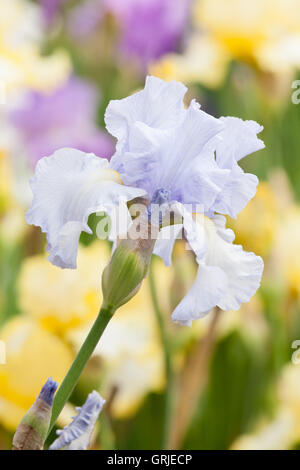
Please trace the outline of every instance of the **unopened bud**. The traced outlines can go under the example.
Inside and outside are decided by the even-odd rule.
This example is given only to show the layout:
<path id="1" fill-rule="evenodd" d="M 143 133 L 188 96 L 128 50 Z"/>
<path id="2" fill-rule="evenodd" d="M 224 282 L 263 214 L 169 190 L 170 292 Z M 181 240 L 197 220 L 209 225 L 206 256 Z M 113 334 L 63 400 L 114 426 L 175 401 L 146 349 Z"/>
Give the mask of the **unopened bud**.
<path id="1" fill-rule="evenodd" d="M 13 439 L 13 450 L 42 450 L 47 434 L 51 417 L 53 400 L 58 384 L 50 378 L 49 378 L 43 387 L 38 397 L 26 414 L 19 425 Z"/>
<path id="2" fill-rule="evenodd" d="M 135 219 L 128 233 L 128 238 L 120 241 L 111 258 L 110 262 L 103 272 L 102 281 L 102 285 L 104 305 L 116 309 L 130 300 L 138 291 L 147 273 L 153 250 L 158 233 L 158 228 L 150 224 L 148 219 L 144 214 Z"/>

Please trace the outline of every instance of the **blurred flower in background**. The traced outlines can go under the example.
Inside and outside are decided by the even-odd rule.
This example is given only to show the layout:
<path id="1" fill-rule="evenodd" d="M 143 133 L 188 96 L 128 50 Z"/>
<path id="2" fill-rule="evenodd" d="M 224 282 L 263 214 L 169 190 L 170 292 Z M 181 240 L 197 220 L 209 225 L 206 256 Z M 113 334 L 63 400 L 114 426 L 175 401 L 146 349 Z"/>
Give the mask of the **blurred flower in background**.
<path id="1" fill-rule="evenodd" d="M 59 88 L 50 93 L 45 94 L 37 92 L 33 92 L 25 97 L 24 105 L 13 111 L 11 117 L 12 124 L 19 132 L 30 160 L 35 164 L 41 157 L 51 155 L 56 149 L 64 147 L 73 147 L 86 152 L 91 152 L 102 157 L 109 158 L 113 152 L 113 143 L 108 134 L 98 128 L 95 122 L 97 111 L 98 94 L 92 85 L 81 79 L 72 77 Z"/>
<path id="2" fill-rule="evenodd" d="M 229 226 L 233 229 L 236 234 L 236 243 L 244 246 L 248 251 L 252 251 L 264 257 L 265 258 L 270 253 L 277 229 L 279 214 L 279 210 L 276 197 L 272 186 L 267 182 L 260 182 L 257 188 L 257 193 L 245 208 L 238 216 L 237 220 L 229 219 Z"/>
<path id="3" fill-rule="evenodd" d="M 229 62 L 229 52 L 223 47 L 218 45 L 208 37 L 204 37 L 201 33 L 195 33 L 189 39 L 186 48 L 182 54 L 178 53 L 167 54 L 157 61 L 150 64 L 150 72 L 154 75 L 169 80 L 178 80 L 187 83 L 201 83 L 208 87 L 214 88 L 221 85 L 225 78 L 226 72 L 226 68 Z"/>
<path id="4" fill-rule="evenodd" d="M 171 51 L 176 50 L 187 24 L 190 2 L 190 0 L 104 0 L 104 4 L 109 11 L 114 14 L 120 24 L 121 34 L 121 47 L 125 54 L 137 58 L 143 65 L 147 65 L 151 61 L 157 59 L 164 54 Z"/>
<path id="5" fill-rule="evenodd" d="M 4 213 L 8 206 L 11 198 L 11 171 L 10 162 L 7 153 L 5 149 L 1 149 L 0 158 L 0 214 Z"/>
<path id="6" fill-rule="evenodd" d="M 0 80 L 6 84 L 7 91 L 14 91 L 19 87 L 27 86 L 34 89 L 43 90 L 49 89 L 65 79 L 70 69 L 70 64 L 68 56 L 63 50 L 59 51 L 49 57 L 41 55 L 40 46 L 44 38 L 42 17 L 39 7 L 28 0 L 11 0 L 8 2 L 1 2 L 0 11 L 0 43 L 1 47 L 0 56 Z"/>
<path id="7" fill-rule="evenodd" d="M 262 450 L 266 449 L 273 450 L 287 450 L 293 448 L 300 442 L 300 398 L 299 394 L 300 374 L 300 369 L 293 364 L 284 367 L 276 388 L 277 408 L 273 419 L 262 422 L 253 433 L 242 436 L 235 441 L 232 448 L 238 450 Z"/>
<path id="8" fill-rule="evenodd" d="M 55 18 L 60 9 L 68 0 L 41 0 L 41 5 L 44 18 L 47 24 L 50 25 Z"/>
<path id="9" fill-rule="evenodd" d="M 1 89 L 0 118 L 0 153 L 1 157 L 0 190 L 0 219 L 1 231 L 0 238 L 11 245 L 19 241 L 25 231 L 24 218 L 24 206 L 28 204 L 28 172 L 26 154 L 21 135 L 16 127 L 9 120 L 10 113 L 17 108 L 28 90 L 37 90 L 41 93 L 47 93 L 64 82 L 70 74 L 71 66 L 68 52 L 61 48 L 48 55 L 42 54 L 42 49 L 46 36 L 43 30 L 43 21 L 40 7 L 30 1 L 24 0 L 13 0 L 8 2 L 2 2 L 0 8 L 0 85 Z M 3 253 L 0 253 L 0 259 L 3 264 Z"/>
<path id="10" fill-rule="evenodd" d="M 22 418 L 34 401 L 42 386 L 49 376 L 53 375 L 58 381 L 62 380 L 72 361 L 72 354 L 70 348 L 57 337 L 42 328 L 35 323 L 28 317 L 22 316 L 9 321 L 1 331 L 1 339 L 5 342 L 6 346 L 7 361 L 6 365 L 0 367 L 0 422 L 9 430 L 14 431 Z"/>
<path id="11" fill-rule="evenodd" d="M 292 297 L 299 300 L 300 292 L 300 256 L 298 255 L 300 248 L 300 207 L 295 205 L 294 205 L 283 215 L 281 224 L 276 234 L 275 244 L 273 252 L 273 264 L 274 274 L 281 286 L 283 286 Z"/>
<path id="12" fill-rule="evenodd" d="M 209 87 L 218 87 L 222 82 L 225 75 L 225 69 L 231 60 L 243 61 L 264 72 L 277 75 L 292 74 L 300 65 L 300 53 L 299 0 L 272 0 L 230 0 L 226 2 L 219 0 L 194 0 L 193 31 L 184 54 L 166 56 L 157 64 L 153 66 L 152 71 L 163 78 L 176 79 L 202 83 Z"/>
<path id="13" fill-rule="evenodd" d="M 62 270 L 50 264 L 44 254 L 27 257 L 22 265 L 19 277 L 19 290 L 20 306 L 23 313 L 28 315 L 46 329 L 63 337 L 67 334 L 68 329 L 85 325 L 95 318 L 101 304 L 101 278 L 102 272 L 109 259 L 109 250 L 105 243 L 97 241 L 86 247 L 80 246 L 78 256 L 78 267 L 75 271 L 67 270 Z"/>
<path id="14" fill-rule="evenodd" d="M 78 39 L 92 33 L 105 22 L 106 17 L 110 16 L 114 19 L 116 28 L 116 41 L 118 45 L 121 58 L 131 58 L 144 67 L 150 62 L 157 59 L 166 53 L 176 50 L 179 46 L 188 25 L 191 0 L 84 0 L 68 8 L 67 0 L 43 0 L 44 16 L 49 24 L 65 10 L 67 19 L 66 23 L 70 36 Z"/>

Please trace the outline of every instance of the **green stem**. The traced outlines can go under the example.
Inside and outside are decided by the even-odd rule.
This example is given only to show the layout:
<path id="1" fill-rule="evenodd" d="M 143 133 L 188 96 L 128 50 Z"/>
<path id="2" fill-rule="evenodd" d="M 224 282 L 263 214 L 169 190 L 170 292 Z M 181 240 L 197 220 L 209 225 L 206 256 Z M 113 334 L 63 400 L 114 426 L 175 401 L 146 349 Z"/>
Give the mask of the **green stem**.
<path id="1" fill-rule="evenodd" d="M 101 307 L 100 311 L 88 335 L 69 370 L 55 396 L 53 405 L 51 421 L 49 426 L 48 435 L 51 431 L 64 406 L 68 400 L 80 377 L 87 363 L 98 343 L 107 325 L 114 314 L 114 310 L 111 308 L 107 308 Z"/>
<path id="2" fill-rule="evenodd" d="M 165 397 L 164 418 L 163 422 L 162 445 L 162 449 L 166 449 L 168 441 L 170 428 L 173 405 L 173 398 L 172 394 L 173 384 L 173 370 L 168 335 L 166 330 L 164 318 L 160 310 L 157 296 L 155 282 L 152 268 L 153 260 L 149 270 L 149 277 L 150 289 L 152 300 L 157 322 L 159 327 L 160 336 L 163 349 L 166 378 L 167 382 L 166 386 Z"/>

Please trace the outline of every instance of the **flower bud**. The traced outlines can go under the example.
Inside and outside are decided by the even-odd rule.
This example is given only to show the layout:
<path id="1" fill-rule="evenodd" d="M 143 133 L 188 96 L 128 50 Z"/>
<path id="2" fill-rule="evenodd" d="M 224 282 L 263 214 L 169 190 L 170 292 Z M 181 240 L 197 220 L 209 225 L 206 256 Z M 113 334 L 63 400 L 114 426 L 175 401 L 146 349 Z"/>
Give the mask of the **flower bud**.
<path id="1" fill-rule="evenodd" d="M 119 243 L 112 256 L 110 262 L 103 272 L 102 281 L 102 285 L 104 305 L 110 308 L 116 309 L 131 299 L 138 291 L 144 278 L 147 274 L 148 269 L 155 242 L 158 234 L 158 228 L 150 224 L 148 219 L 144 214 L 135 219 L 128 233 L 128 238 L 120 240 Z"/>
<path id="2" fill-rule="evenodd" d="M 41 450 L 46 439 L 51 417 L 53 400 L 58 384 L 50 378 L 49 378 L 43 387 L 38 397 L 26 414 L 19 425 L 13 439 L 13 450 Z"/>

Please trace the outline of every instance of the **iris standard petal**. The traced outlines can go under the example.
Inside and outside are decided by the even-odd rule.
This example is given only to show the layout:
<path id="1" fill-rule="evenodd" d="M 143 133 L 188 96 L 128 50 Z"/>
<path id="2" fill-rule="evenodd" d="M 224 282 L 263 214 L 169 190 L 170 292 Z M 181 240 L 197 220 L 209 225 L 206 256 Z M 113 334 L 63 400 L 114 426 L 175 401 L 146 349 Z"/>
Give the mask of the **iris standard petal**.
<path id="1" fill-rule="evenodd" d="M 47 235 L 49 258 L 52 263 L 62 268 L 76 268 L 76 261 L 79 237 L 82 231 L 92 233 L 87 223 L 89 214 L 100 211 L 104 211 L 110 214 L 116 206 L 122 205 L 127 211 L 126 202 L 136 197 L 144 196 L 145 192 L 139 189 L 123 186 L 119 174 L 110 168 L 107 160 L 74 149 L 66 148 L 56 151 L 51 157 L 45 157 L 38 162 L 35 174 L 31 181 L 31 185 L 33 193 L 33 202 L 26 216 L 27 222 L 40 227 Z"/>
<path id="2" fill-rule="evenodd" d="M 202 209 L 204 213 L 208 212 L 225 186 L 231 172 L 231 170 L 219 168 L 216 162 L 213 154 L 205 154 L 205 152 L 197 158 L 192 166 L 188 166 L 182 173 L 175 184 L 173 190 L 173 196 L 176 200 L 184 202 L 186 204 L 191 204 L 196 212 L 198 212 L 197 205 L 202 205 Z"/>
<path id="3" fill-rule="evenodd" d="M 254 121 L 244 121 L 241 119 L 233 117 L 223 117 L 219 119 L 224 125 L 224 129 L 213 139 L 208 143 L 208 147 L 216 153 L 216 162 L 219 168 L 231 170 L 224 182 L 224 186 L 221 192 L 217 196 L 214 203 L 211 207 L 211 211 L 229 215 L 235 219 L 238 214 L 255 194 L 258 181 L 256 176 L 245 172 L 240 168 L 237 162 L 247 155 L 264 148 L 264 143 L 257 136 L 264 128 Z"/>
<path id="4" fill-rule="evenodd" d="M 184 113 L 184 109 L 183 98 L 187 90 L 183 84 L 175 81 L 167 82 L 152 76 L 147 76 L 144 89 L 128 97 L 121 100 L 111 100 L 107 108 L 105 115 L 105 121 L 107 130 L 118 140 L 117 145 L 117 152 L 128 150 L 128 139 L 131 127 L 136 122 L 143 122 L 151 127 L 161 129 L 167 129 L 176 126 Z"/>
<path id="5" fill-rule="evenodd" d="M 184 202 L 184 196 L 186 192 L 188 197 L 188 187 L 194 177 L 196 167 L 196 173 L 201 180 L 202 187 L 198 188 L 198 198 L 194 202 L 203 204 L 206 208 L 212 203 L 222 188 L 221 183 L 224 179 L 224 173 L 228 174 L 228 170 L 218 168 L 212 153 L 204 152 L 205 145 L 223 129 L 223 124 L 217 119 L 202 111 L 197 103 L 192 102 L 185 115 L 175 128 L 165 130 L 152 128 L 144 123 L 138 122 L 132 125 L 129 142 L 130 151 L 122 153 L 122 167 L 120 171 L 124 183 L 145 188 L 151 197 L 157 189 L 163 188 L 169 191 L 171 199 L 175 200 L 180 196 L 179 202 Z"/>
<path id="6" fill-rule="evenodd" d="M 220 121 L 224 124 L 224 128 L 216 140 L 216 145 L 215 149 L 216 153 L 216 159 L 219 166 L 223 168 L 230 168 L 233 160 L 237 162 L 246 156 L 259 150 L 264 148 L 265 146 L 263 141 L 257 137 L 258 133 L 262 132 L 263 127 L 256 122 L 251 120 L 245 121 L 239 118 L 233 117 L 221 117 Z"/>
<path id="7" fill-rule="evenodd" d="M 200 105 L 194 101 L 192 101 L 186 113 L 185 117 L 182 121 L 176 128 L 172 130 L 173 134 L 168 142 L 168 152 L 166 149 L 161 156 L 160 161 L 164 163 L 164 168 L 161 174 L 160 186 L 170 188 L 176 184 L 185 187 L 188 182 L 186 179 L 185 170 L 190 167 L 191 173 L 194 169 L 194 164 L 200 160 L 205 159 L 207 155 L 204 151 L 205 146 L 211 139 L 219 134 L 223 128 L 223 124 L 217 119 L 206 113 L 200 109 Z"/>

